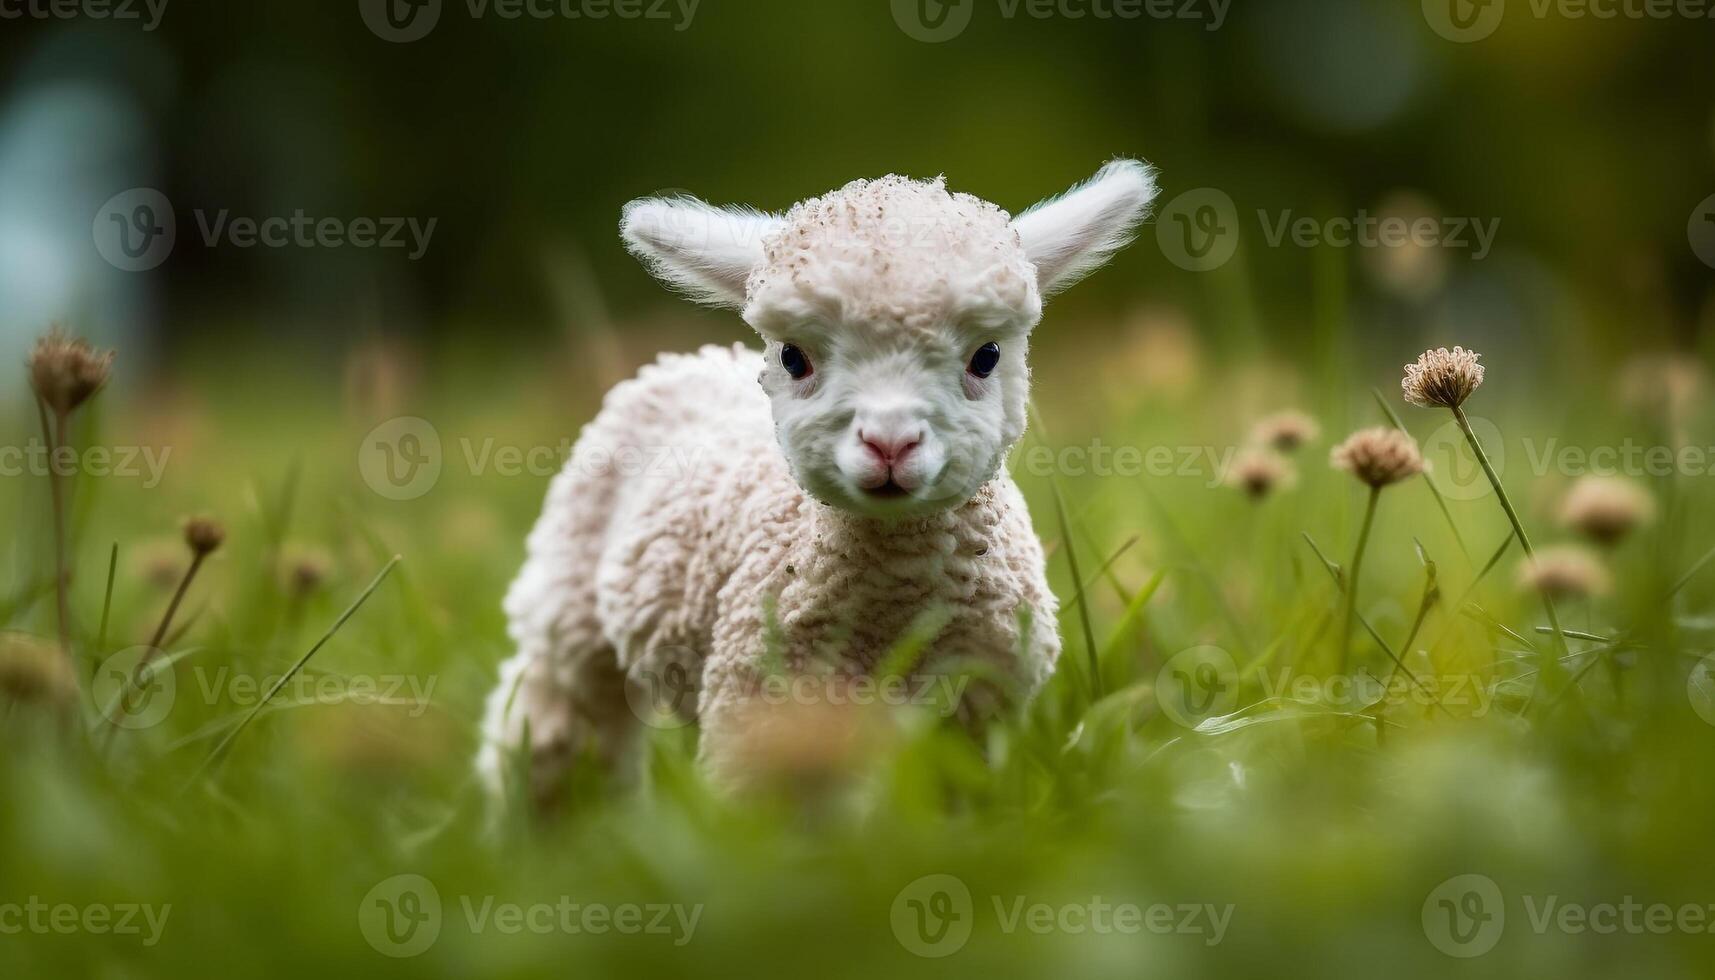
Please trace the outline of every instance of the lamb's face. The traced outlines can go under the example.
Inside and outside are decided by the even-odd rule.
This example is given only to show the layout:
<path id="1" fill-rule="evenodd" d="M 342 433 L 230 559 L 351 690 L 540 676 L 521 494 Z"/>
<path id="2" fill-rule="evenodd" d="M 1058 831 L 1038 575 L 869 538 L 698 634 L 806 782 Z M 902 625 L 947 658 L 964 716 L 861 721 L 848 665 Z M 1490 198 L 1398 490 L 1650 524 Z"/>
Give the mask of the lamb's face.
<path id="1" fill-rule="evenodd" d="M 692 200 L 644 200 L 627 207 L 622 230 L 629 244 L 657 274 L 707 302 L 738 307 L 766 342 L 766 365 L 760 380 L 771 401 L 780 445 L 798 482 L 808 493 L 829 504 L 876 516 L 902 516 L 958 506 L 996 475 L 1010 446 L 1023 434 L 1028 387 L 1027 344 L 1046 296 L 1082 277 L 1128 241 L 1154 193 L 1152 175 L 1142 164 L 1118 160 L 1080 188 L 1011 219 L 1003 210 L 972 197 L 947 193 L 942 181 L 913 181 L 897 177 L 859 182 L 796 206 L 784 216 L 716 209 Z"/>
<path id="2" fill-rule="evenodd" d="M 954 506 L 965 501 L 999 471 L 1007 451 L 1023 432 L 1027 391 L 1026 332 L 1016 325 L 953 324 L 909 334 L 849 323 L 829 324 L 805 321 L 786 333 L 768 335 L 761 383 L 771 400 L 779 443 L 800 486 L 825 503 L 876 516 L 901 516 Z"/>

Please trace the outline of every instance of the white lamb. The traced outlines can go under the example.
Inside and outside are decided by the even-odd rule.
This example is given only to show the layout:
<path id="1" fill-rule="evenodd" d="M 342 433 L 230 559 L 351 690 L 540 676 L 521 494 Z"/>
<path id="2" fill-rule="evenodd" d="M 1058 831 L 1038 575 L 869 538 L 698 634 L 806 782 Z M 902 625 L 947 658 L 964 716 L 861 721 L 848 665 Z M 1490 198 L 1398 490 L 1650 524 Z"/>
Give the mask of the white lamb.
<path id="1" fill-rule="evenodd" d="M 1045 298 L 1096 269 L 1130 240 L 1156 191 L 1150 167 L 1118 159 L 1086 183 L 1012 218 L 1000 208 L 932 181 L 889 177 L 854 183 L 776 215 L 682 198 L 638 200 L 623 209 L 625 243 L 657 276 L 703 303 L 737 309 L 763 339 L 763 351 L 709 347 L 691 355 L 666 355 L 611 391 L 552 486 L 505 607 L 517 647 L 489 701 L 479 768 L 492 791 L 501 791 L 507 762 L 527 746 L 529 790 L 538 803 L 551 803 L 571 764 L 586 758 L 609 766 L 628 758 L 640 721 L 634 706 L 658 704 L 663 684 L 684 717 L 700 723 L 700 761 L 718 784 L 743 782 L 740 742 L 747 703 L 769 670 L 807 671 L 832 659 L 840 676 L 866 677 L 926 612 L 939 609 L 941 626 L 914 669 L 925 677 L 960 663 L 986 664 L 1026 698 L 1045 682 L 1058 655 L 1057 608 L 1025 502 L 1002 463 L 1026 426 L 1028 340 Z M 996 705 L 968 690 L 960 714 L 979 717 Z"/>

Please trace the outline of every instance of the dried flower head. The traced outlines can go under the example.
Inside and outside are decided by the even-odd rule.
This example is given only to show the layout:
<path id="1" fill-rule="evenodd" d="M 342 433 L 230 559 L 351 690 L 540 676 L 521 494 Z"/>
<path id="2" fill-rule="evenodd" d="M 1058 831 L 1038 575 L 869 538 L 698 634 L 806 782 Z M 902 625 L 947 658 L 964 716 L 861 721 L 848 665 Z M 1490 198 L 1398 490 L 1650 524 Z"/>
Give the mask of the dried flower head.
<path id="1" fill-rule="evenodd" d="M 330 574 L 332 561 L 324 550 L 304 548 L 288 553 L 282 567 L 283 583 L 287 592 L 295 597 L 301 598 L 311 595 L 321 588 Z"/>
<path id="2" fill-rule="evenodd" d="M 1676 424 L 1683 420 L 1702 395 L 1707 381 L 1706 372 L 1694 358 L 1676 353 L 1662 352 L 1638 355 L 1627 362 L 1621 373 L 1619 385 L 1619 397 L 1631 409 Z"/>
<path id="3" fill-rule="evenodd" d="M 1317 438 L 1319 434 L 1319 426 L 1311 416 L 1299 411 L 1287 411 L 1270 415 L 1259 421 L 1253 429 L 1252 440 L 1258 445 L 1269 447 L 1281 453 L 1291 453 Z"/>
<path id="4" fill-rule="evenodd" d="M 1585 476 L 1576 481 L 1562 503 L 1560 518 L 1563 525 L 1604 546 L 1614 545 L 1638 528 L 1653 520 L 1655 509 L 1654 501 L 1646 489 L 1631 480 L 1615 476 Z"/>
<path id="5" fill-rule="evenodd" d="M 114 355 L 112 351 L 97 351 L 83 340 L 70 338 L 57 327 L 38 340 L 28 360 L 31 387 L 44 404 L 59 417 L 67 416 L 94 395 L 108 380 Z"/>
<path id="6" fill-rule="evenodd" d="M 1386 427 L 1377 427 L 1358 431 L 1332 450 L 1330 457 L 1332 467 L 1351 472 L 1363 482 L 1378 489 L 1422 473 L 1425 465 L 1416 443 L 1408 434 L 1400 430 Z"/>
<path id="7" fill-rule="evenodd" d="M 76 698 L 77 682 L 68 660 L 56 647 L 26 634 L 0 633 L 0 694 L 13 701 L 29 704 L 67 704 Z"/>
<path id="8" fill-rule="evenodd" d="M 207 517 L 194 517 L 186 521 L 184 525 L 185 541 L 195 556 L 203 557 L 217 550 L 225 540 L 225 529 L 218 521 Z"/>
<path id="9" fill-rule="evenodd" d="M 723 750 L 732 756 L 724 767 L 738 788 L 820 796 L 850 781 L 874 756 L 875 748 L 889 743 L 893 732 L 885 711 L 872 704 L 854 704 L 846 682 L 836 677 L 825 677 L 826 693 L 803 701 L 797 695 L 781 704 L 762 699 L 744 705 L 742 733 Z"/>
<path id="10" fill-rule="evenodd" d="M 1485 370 L 1479 363 L 1480 354 L 1455 346 L 1451 352 L 1444 348 L 1427 351 L 1419 356 L 1415 363 L 1406 365 L 1402 388 L 1408 402 L 1423 407 L 1458 408 L 1483 383 Z"/>
<path id="11" fill-rule="evenodd" d="M 1242 452 L 1236 456 L 1227 472 L 1225 481 L 1228 485 L 1242 490 L 1253 499 L 1262 500 L 1275 490 L 1289 489 L 1295 481 L 1296 474 L 1291 464 L 1274 452 L 1264 450 L 1250 449 Z"/>
<path id="12" fill-rule="evenodd" d="M 1518 580 L 1522 587 L 1556 598 L 1579 598 L 1606 594 L 1611 588 L 1610 576 L 1597 557 L 1585 549 L 1575 546 L 1559 546 L 1543 549 L 1537 552 L 1534 559 L 1527 559 L 1519 565 Z"/>
<path id="13" fill-rule="evenodd" d="M 127 553 L 126 561 L 130 577 L 140 579 L 151 588 L 161 591 L 172 590 L 182 578 L 187 565 L 182 541 L 164 538 L 151 540 L 138 546 Z"/>

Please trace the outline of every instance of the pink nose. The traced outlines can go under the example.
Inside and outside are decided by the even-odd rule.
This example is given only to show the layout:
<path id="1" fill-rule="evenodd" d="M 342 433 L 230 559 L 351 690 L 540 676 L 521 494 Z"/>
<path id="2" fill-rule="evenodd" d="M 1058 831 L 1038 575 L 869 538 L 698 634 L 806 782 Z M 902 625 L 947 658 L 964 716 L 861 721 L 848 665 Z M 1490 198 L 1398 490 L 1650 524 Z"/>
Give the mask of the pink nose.
<path id="1" fill-rule="evenodd" d="M 899 465 L 911 451 L 919 445 L 921 438 L 913 436 L 886 438 L 869 435 L 859 432 L 859 438 L 871 453 L 881 462 L 890 467 Z"/>

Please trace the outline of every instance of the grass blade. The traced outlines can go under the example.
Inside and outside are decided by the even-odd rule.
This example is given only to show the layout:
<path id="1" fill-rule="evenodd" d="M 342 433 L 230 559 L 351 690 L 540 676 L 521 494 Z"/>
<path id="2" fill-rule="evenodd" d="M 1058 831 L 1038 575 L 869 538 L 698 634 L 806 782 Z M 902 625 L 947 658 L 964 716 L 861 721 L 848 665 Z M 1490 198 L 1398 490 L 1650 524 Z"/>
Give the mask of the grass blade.
<path id="1" fill-rule="evenodd" d="M 224 758 L 231 746 L 275 696 L 290 682 L 361 607 L 402 560 L 401 556 L 395 555 L 363 591 L 322 636 L 293 666 L 280 677 L 267 693 L 217 746 L 199 770 L 198 775 Z"/>

